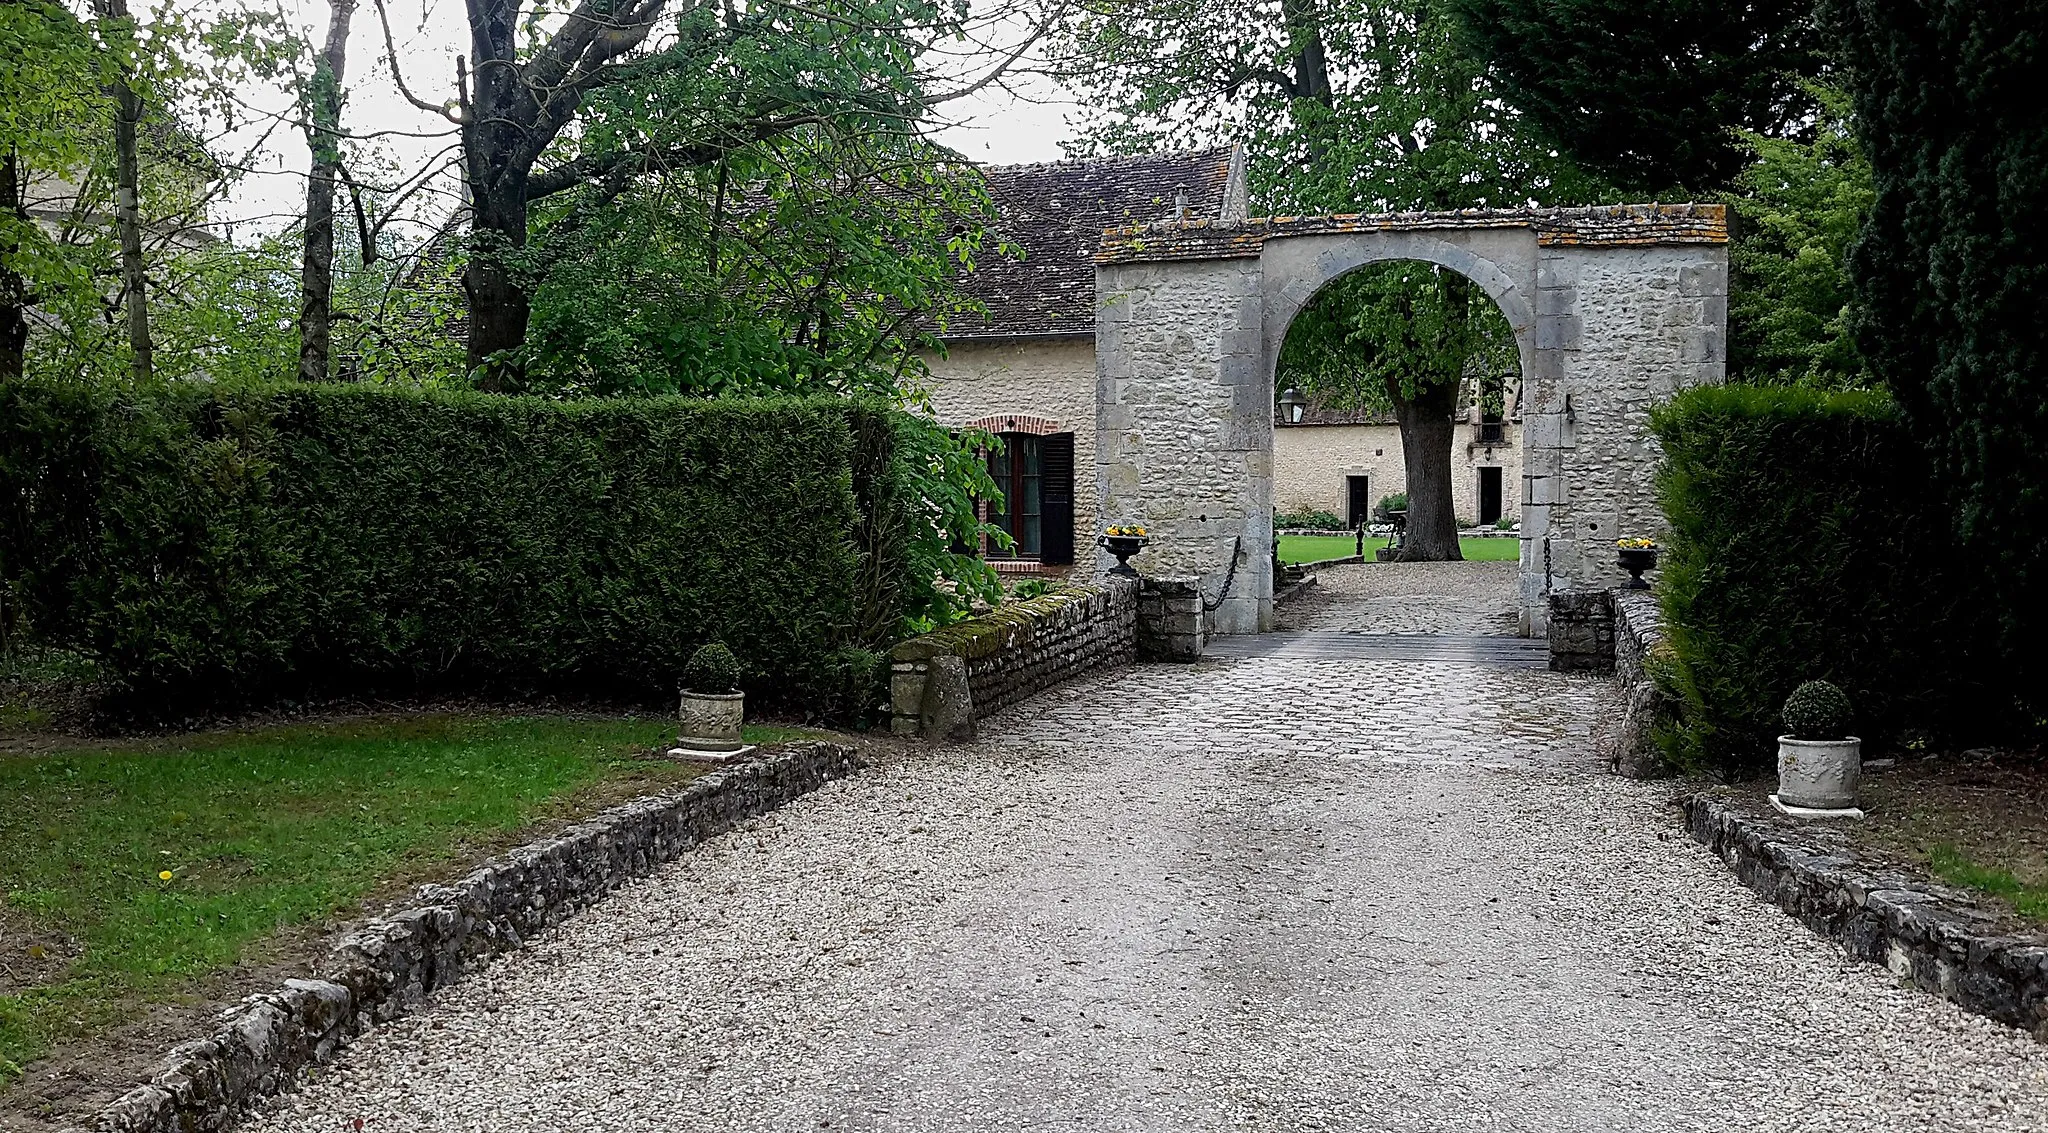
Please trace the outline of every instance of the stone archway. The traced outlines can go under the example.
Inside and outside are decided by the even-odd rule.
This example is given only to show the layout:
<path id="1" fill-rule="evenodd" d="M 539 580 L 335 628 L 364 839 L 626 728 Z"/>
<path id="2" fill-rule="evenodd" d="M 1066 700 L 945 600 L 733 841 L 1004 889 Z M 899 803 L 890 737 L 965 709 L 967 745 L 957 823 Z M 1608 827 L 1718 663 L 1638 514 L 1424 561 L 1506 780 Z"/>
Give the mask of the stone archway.
<path id="1" fill-rule="evenodd" d="M 1141 564 L 1152 574 L 1197 578 L 1212 605 L 1211 632 L 1251 634 L 1271 627 L 1272 386 L 1279 350 L 1292 319 L 1325 284 L 1367 263 L 1407 258 L 1439 264 L 1472 278 L 1501 307 L 1516 335 L 1522 363 L 1523 470 L 1520 599 L 1524 633 L 1543 633 L 1551 590 L 1620 581 L 1611 550 L 1617 536 L 1662 529 L 1651 483 L 1658 457 L 1648 429 L 1649 408 L 1682 388 L 1724 379 L 1728 233 L 1721 205 L 1647 205 L 1584 209 L 1324 217 L 1155 225 L 1109 231 L 1097 256 L 1097 476 L 1103 522 L 1143 523 L 1155 539 Z"/>

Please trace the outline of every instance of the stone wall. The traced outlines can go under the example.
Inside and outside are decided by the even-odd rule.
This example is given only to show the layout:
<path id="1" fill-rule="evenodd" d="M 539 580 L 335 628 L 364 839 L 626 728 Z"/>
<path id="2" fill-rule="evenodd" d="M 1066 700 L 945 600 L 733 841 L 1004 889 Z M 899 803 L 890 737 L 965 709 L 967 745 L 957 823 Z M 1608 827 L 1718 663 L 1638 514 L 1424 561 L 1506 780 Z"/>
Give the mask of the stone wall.
<path id="1" fill-rule="evenodd" d="M 1144 524 L 1153 542 L 1133 564 L 1148 576 L 1193 577 L 1217 605 L 1209 624 L 1214 633 L 1243 634 L 1270 629 L 1272 616 L 1271 533 L 1273 477 L 1273 395 L 1270 378 L 1261 368 L 1263 303 L 1258 260 L 1241 258 L 1192 262 L 1139 262 L 1098 266 L 1097 390 L 1097 474 L 1104 524 Z M 1114 560 L 1099 551 L 1096 569 L 1106 572 Z"/>
<path id="2" fill-rule="evenodd" d="M 1072 589 L 1007 604 L 991 613 L 899 644 L 891 653 L 892 731 L 903 735 L 926 734 L 936 740 L 970 738 L 973 720 L 996 712 L 1039 691 L 1098 668 L 1132 663 L 1137 657 L 1138 582 L 1124 577 L 1107 577 L 1094 587 Z"/>
<path id="3" fill-rule="evenodd" d="M 1554 671 L 1613 672 L 1615 665 L 1615 613 L 1611 592 L 1604 590 L 1566 590 L 1548 595 L 1548 617 L 1549 667 Z"/>
<path id="4" fill-rule="evenodd" d="M 1348 505 L 1348 476 L 1368 475 L 1370 503 L 1406 491 L 1406 468 L 1397 424 L 1329 424 L 1323 425 L 1277 426 L 1274 433 L 1274 504 L 1283 513 L 1307 507 L 1330 511 L 1344 520 Z M 1479 515 L 1479 468 L 1501 468 L 1503 515 L 1518 518 L 1522 473 L 1518 422 L 1504 422 L 1501 442 L 1481 444 L 1479 426 L 1463 422 L 1457 427 L 1451 451 L 1453 506 L 1457 517 L 1476 522 Z"/>
<path id="5" fill-rule="evenodd" d="M 1201 657 L 1206 641 L 1206 606 L 1195 578 L 1157 578 L 1147 576 L 1142 581 L 1139 598 L 1138 631 L 1138 654 L 1144 660 L 1193 661 Z"/>
<path id="6" fill-rule="evenodd" d="M 1701 794 L 1684 802 L 1690 834 L 1722 859 L 1743 883 L 1812 929 L 1839 942 L 1853 957 L 1886 967 L 1900 981 L 2048 1041 L 2048 936 L 2003 934 L 1997 931 L 1998 915 L 1972 904 L 1965 895 L 1868 866 L 1844 848 L 1823 845 L 1824 831 L 1800 827 L 1722 794 Z"/>
<path id="7" fill-rule="evenodd" d="M 493 958 L 587 907 L 632 878 L 645 877 L 692 846 L 861 766 L 850 747 L 827 743 L 805 743 L 696 779 L 677 792 L 634 800 L 485 864 L 457 883 L 422 887 L 413 908 L 347 930 L 309 979 L 289 979 L 276 991 L 250 997 L 224 1014 L 210 1036 L 174 1047 L 160 1071 L 100 1114 L 93 1127 L 103 1133 L 192 1133 L 229 1129 L 246 1106 L 289 1087 L 300 1069 L 325 1061 L 359 1033 L 409 1012 L 431 993 L 481 969 Z"/>
<path id="8" fill-rule="evenodd" d="M 1624 698 L 1623 716 L 1614 733 L 1613 768 L 1621 774 L 1635 778 L 1653 778 L 1667 771 L 1653 737 L 1656 726 L 1670 711 L 1670 704 L 1657 686 L 1650 668 L 1664 644 L 1661 610 L 1652 591 L 1622 589 L 1612 592 L 1614 670 Z"/>
<path id="9" fill-rule="evenodd" d="M 1652 479 L 1660 457 L 1648 427 L 1648 409 L 1682 388 L 1723 379 L 1727 275 L 1726 212 L 1719 206 L 1622 206 L 1597 208 L 1142 225 L 1108 234 L 1097 257 L 1098 473 L 1105 522 L 1144 522 L 1156 537 L 1141 570 L 1197 578 L 1206 593 L 1218 594 L 1234 560 L 1238 572 L 1211 625 L 1217 633 L 1245 633 L 1270 628 L 1273 580 L 1266 560 L 1274 486 L 1273 383 L 1279 351 L 1295 315 L 1328 283 L 1365 264 L 1403 258 L 1435 263 L 1470 277 L 1496 302 L 1514 331 L 1521 359 L 1521 600 L 1524 632 L 1543 634 L 1553 591 L 1612 586 L 1624 577 L 1612 560 L 1615 538 L 1661 532 Z"/>
<path id="10" fill-rule="evenodd" d="M 1649 409 L 1687 387 L 1721 382 L 1725 370 L 1727 247 L 1708 243 L 1596 245 L 1544 242 L 1538 245 L 1535 373 L 1525 376 L 1523 397 L 1525 493 L 1522 590 L 1525 610 L 1539 604 L 1542 595 L 1561 589 L 1614 587 L 1627 578 L 1615 561 L 1614 544 L 1619 537 L 1657 537 L 1665 529 L 1652 481 L 1662 456 L 1648 426 Z"/>
<path id="11" fill-rule="evenodd" d="M 1086 549 L 1100 529 L 1095 473 L 1097 432 L 1096 421 L 1096 363 L 1093 337 L 1079 337 L 948 341 L 946 356 L 928 355 L 925 360 L 931 372 L 929 387 L 934 415 L 942 425 L 956 427 L 994 415 L 1019 414 L 1052 419 L 1061 431 L 1075 434 L 1075 533 L 1077 565 L 1082 575 L 1092 574 Z M 1068 568 L 1042 568 L 1050 573 L 1065 573 Z"/>

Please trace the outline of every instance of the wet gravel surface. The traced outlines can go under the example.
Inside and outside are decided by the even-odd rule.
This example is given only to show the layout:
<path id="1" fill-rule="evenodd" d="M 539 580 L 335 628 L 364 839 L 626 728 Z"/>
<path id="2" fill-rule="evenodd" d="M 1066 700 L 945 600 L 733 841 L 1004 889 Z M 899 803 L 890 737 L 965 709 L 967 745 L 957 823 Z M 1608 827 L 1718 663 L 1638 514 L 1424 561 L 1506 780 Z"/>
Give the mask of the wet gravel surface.
<path id="1" fill-rule="evenodd" d="M 1720 864 L 1678 832 L 1671 787 L 1598 775 L 1593 732 L 1612 706 L 1606 682 L 1460 665 L 1254 659 L 1140 668 L 1068 684 L 987 723 L 979 745 L 899 754 L 711 843 L 363 1042 L 252 1125 L 265 1133 L 306 1130 L 691 1130 L 1361 1130 L 2048 1130 L 2048 1047 L 1914 991 L 1841 954 L 1735 884 Z"/>

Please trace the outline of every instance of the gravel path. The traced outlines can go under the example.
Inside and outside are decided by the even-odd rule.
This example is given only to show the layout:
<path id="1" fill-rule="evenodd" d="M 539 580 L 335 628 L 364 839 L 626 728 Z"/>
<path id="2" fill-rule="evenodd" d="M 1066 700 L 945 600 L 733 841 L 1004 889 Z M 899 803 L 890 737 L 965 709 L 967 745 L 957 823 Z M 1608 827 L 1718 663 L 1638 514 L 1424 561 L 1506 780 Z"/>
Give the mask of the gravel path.
<path id="1" fill-rule="evenodd" d="M 1329 630 L 1382 634 L 1403 633 L 1510 634 L 1518 633 L 1517 562 L 1459 562 L 1455 563 L 1369 563 L 1321 568 L 1315 586 L 1277 611 L 1278 629 Z"/>
<path id="2" fill-rule="evenodd" d="M 1600 776 L 1592 731 L 1612 707 L 1606 681 L 1451 664 L 1250 659 L 1140 668 L 1071 683 L 986 724 L 981 744 L 900 755 L 717 840 L 355 1047 L 318 1080 L 253 1124 L 256 1130 L 561 1130 L 1767 1130 L 2048 1130 L 2048 1047 L 1914 991 L 1841 954 L 1735 884 L 1720 864 L 1680 834 L 1666 786 Z"/>

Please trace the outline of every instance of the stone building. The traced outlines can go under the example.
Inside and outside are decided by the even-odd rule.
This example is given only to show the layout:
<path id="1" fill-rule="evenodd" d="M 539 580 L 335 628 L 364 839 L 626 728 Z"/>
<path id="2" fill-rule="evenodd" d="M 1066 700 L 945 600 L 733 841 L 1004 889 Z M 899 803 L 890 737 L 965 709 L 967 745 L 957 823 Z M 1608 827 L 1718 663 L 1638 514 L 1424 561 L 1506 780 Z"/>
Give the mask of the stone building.
<path id="1" fill-rule="evenodd" d="M 1128 224 L 1178 220 L 1243 220 L 1248 206 L 1242 151 L 1221 149 L 991 168 L 985 171 L 1002 220 L 1002 235 L 1022 247 L 1022 260 L 985 257 L 967 287 L 987 309 L 986 317 L 954 323 L 944 337 L 944 356 L 929 357 L 931 403 L 942 425 L 985 428 L 1007 442 L 992 471 L 1015 506 L 990 518 L 1016 539 L 1016 550 L 987 552 L 1002 573 L 1062 573 L 1077 560 L 1092 564 L 1089 546 L 1100 522 L 1094 473 L 1097 405 L 1095 255 L 1104 230 Z"/>
<path id="2" fill-rule="evenodd" d="M 1382 498 L 1406 492 L 1406 469 L 1399 427 L 1390 415 L 1337 412 L 1310 408 L 1296 424 L 1276 416 L 1274 440 L 1274 506 L 1283 515 L 1311 510 L 1330 512 L 1349 528 L 1363 522 Z M 1453 508 L 1461 526 L 1492 526 L 1504 516 L 1513 521 L 1519 512 L 1521 483 L 1520 422 L 1510 413 L 1506 420 L 1482 421 L 1474 412 L 1458 425 L 1450 454 Z"/>

